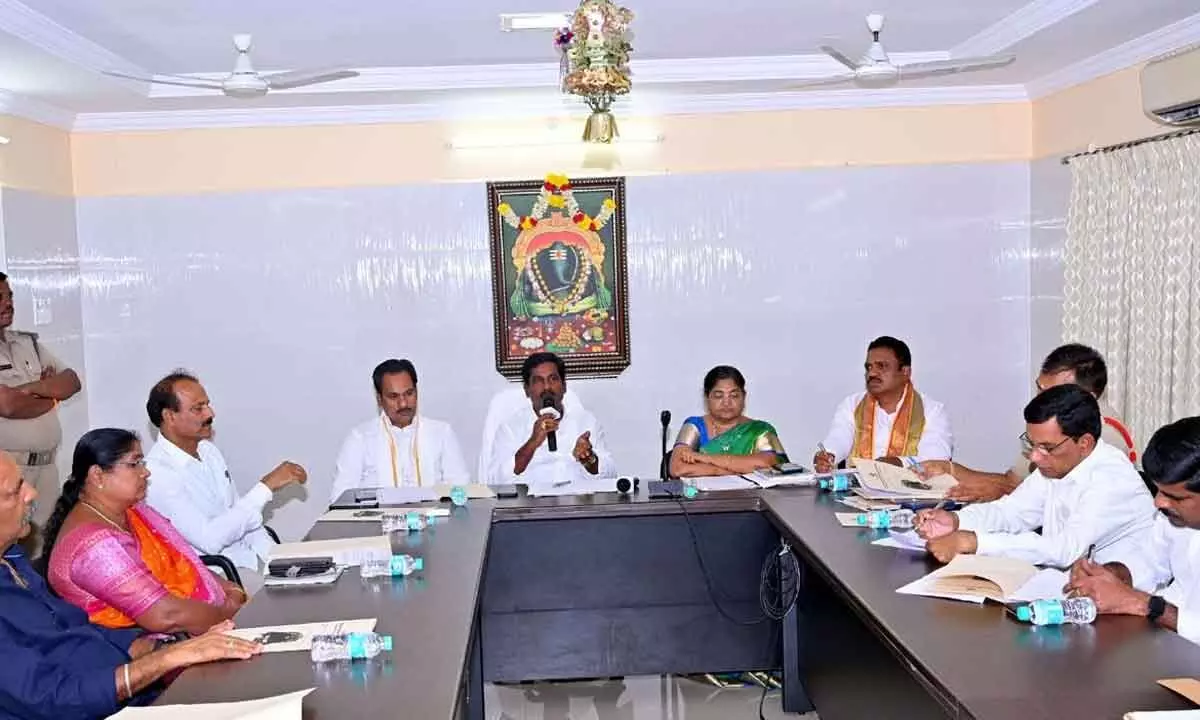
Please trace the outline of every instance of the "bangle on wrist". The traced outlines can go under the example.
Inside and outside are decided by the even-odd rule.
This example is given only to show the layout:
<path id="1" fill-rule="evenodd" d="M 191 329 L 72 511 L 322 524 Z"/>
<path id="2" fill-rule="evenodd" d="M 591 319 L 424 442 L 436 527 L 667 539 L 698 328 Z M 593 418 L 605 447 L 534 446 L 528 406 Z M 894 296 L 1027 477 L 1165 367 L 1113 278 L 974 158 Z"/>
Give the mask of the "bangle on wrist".
<path id="1" fill-rule="evenodd" d="M 126 699 L 132 699 L 133 695 L 131 688 L 129 663 L 127 663 L 122 666 L 123 670 L 123 677 Z"/>

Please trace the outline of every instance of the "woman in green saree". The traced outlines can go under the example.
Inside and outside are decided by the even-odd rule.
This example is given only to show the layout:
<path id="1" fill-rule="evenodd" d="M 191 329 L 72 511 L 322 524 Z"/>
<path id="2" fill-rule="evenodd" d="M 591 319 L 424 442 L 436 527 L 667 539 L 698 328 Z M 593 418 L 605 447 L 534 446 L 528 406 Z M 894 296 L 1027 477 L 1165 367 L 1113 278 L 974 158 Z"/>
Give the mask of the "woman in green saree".
<path id="1" fill-rule="evenodd" d="M 746 395 L 744 376 L 732 366 L 716 366 L 706 374 L 703 384 L 707 413 L 703 416 L 688 417 L 684 422 L 677 437 L 670 461 L 670 474 L 675 477 L 698 477 L 740 474 L 771 467 L 788 460 L 772 424 L 748 418 L 744 416 Z"/>

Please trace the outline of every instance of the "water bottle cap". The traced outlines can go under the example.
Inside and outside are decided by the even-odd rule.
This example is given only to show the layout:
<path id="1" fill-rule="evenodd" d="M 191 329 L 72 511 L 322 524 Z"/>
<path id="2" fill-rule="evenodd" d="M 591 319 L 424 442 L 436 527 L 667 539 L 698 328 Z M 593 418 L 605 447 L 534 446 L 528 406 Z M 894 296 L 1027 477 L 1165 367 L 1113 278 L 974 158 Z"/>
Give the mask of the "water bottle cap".
<path id="1" fill-rule="evenodd" d="M 1030 605 L 1021 605 L 1016 610 L 1016 615 L 1018 619 L 1024 622 L 1028 622 L 1032 620 L 1032 613 Z"/>
<path id="2" fill-rule="evenodd" d="M 382 635 L 379 639 L 383 650 L 388 652 L 392 651 L 393 647 L 393 640 L 392 636 L 388 635 Z"/>
<path id="3" fill-rule="evenodd" d="M 696 497 L 698 491 L 696 487 L 687 483 L 683 488 L 683 493 L 684 497 L 690 499 Z"/>
<path id="4" fill-rule="evenodd" d="M 868 517 L 865 513 L 856 515 L 856 523 L 859 525 L 866 525 L 868 521 Z"/>
<path id="5" fill-rule="evenodd" d="M 424 562 L 423 558 L 418 557 L 413 559 L 413 565 L 414 569 L 419 571 L 424 569 Z"/>

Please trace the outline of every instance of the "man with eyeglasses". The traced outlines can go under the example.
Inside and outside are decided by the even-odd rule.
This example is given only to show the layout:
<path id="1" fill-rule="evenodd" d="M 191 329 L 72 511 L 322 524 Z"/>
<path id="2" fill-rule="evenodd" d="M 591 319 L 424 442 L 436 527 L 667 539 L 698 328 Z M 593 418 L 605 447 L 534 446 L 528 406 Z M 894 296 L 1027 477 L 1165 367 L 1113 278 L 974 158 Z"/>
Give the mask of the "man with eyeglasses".
<path id="1" fill-rule="evenodd" d="M 1103 356 L 1091 347 L 1071 342 L 1056 348 L 1045 358 L 1035 382 L 1036 391 L 1040 393 L 1051 387 L 1067 384 L 1077 384 L 1096 398 L 1101 408 L 1102 421 L 1101 438 L 1108 444 L 1125 452 L 1131 461 L 1136 461 L 1137 456 L 1132 434 L 1103 399 L 1107 383 L 1107 368 Z M 949 493 L 950 499 L 973 502 L 983 502 L 995 500 L 1014 491 L 1033 469 L 1027 454 L 1023 454 L 1008 472 L 993 473 L 974 470 L 954 461 L 930 460 L 921 463 L 918 472 L 926 478 L 946 473 L 954 476 L 959 483 Z"/>
<path id="2" fill-rule="evenodd" d="M 1037 469 L 1012 493 L 996 501 L 973 505 L 954 513 L 941 510 L 920 511 L 916 518 L 917 532 L 928 541 L 928 550 L 939 562 L 947 563 L 960 553 L 1011 557 L 1046 566 L 1066 569 L 1081 558 L 1090 557 L 1100 563 L 1119 562 L 1129 568 L 1134 587 L 1153 587 L 1156 581 L 1153 566 L 1142 554 L 1152 532 L 1155 513 L 1153 498 L 1125 453 L 1101 440 L 1101 413 L 1095 396 L 1074 384 L 1053 387 L 1035 397 L 1025 408 L 1026 432 L 1020 437 Z"/>
<path id="3" fill-rule="evenodd" d="M 1155 433 L 1145 450 L 1144 467 L 1149 478 L 1159 487 L 1154 501 L 1159 511 L 1150 541 L 1144 548 L 1144 556 L 1155 564 L 1159 583 L 1167 583 L 1160 595 L 1135 588 L 1131 582 L 1129 569 L 1122 563 L 1099 564 L 1085 559 L 1073 565 L 1067 593 L 1092 597 L 1100 614 L 1119 614 L 1146 617 L 1150 624 L 1175 631 L 1192 642 L 1200 643 L 1200 531 L 1200 442 L 1200 417 L 1190 417 L 1163 427 Z"/>

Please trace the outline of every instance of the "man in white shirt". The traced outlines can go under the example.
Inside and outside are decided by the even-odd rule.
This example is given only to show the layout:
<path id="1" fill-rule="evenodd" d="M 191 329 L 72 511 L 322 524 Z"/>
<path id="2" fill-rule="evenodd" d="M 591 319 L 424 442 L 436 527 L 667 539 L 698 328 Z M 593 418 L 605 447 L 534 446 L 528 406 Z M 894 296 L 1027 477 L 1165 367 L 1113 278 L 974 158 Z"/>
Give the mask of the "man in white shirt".
<path id="1" fill-rule="evenodd" d="M 214 413 L 204 388 L 194 376 L 178 370 L 161 380 L 151 389 L 146 406 L 150 421 L 159 431 L 159 438 L 144 458 L 152 476 L 145 501 L 170 520 L 199 554 L 224 554 L 237 568 L 249 595 L 262 584 L 261 566 L 272 541 L 263 527 L 263 508 L 276 491 L 295 483 L 304 483 L 307 477 L 303 468 L 291 462 L 283 462 L 240 497 L 221 453 L 212 442 Z"/>
<path id="2" fill-rule="evenodd" d="M 498 428 L 491 460 L 492 476 L 505 483 L 547 484 L 558 485 L 594 477 L 601 473 L 613 474 L 612 460 L 605 443 L 603 431 L 592 414 L 576 406 L 567 413 L 563 403 L 566 386 L 566 374 L 564 362 L 554 353 L 543 352 L 530 355 L 522 365 L 522 381 L 529 403 L 503 421 Z M 551 433 L 555 437 L 556 447 L 550 448 Z"/>
<path id="3" fill-rule="evenodd" d="M 851 458 L 878 459 L 897 465 L 910 466 L 927 459 L 949 459 L 952 455 L 953 441 L 949 419 L 942 404 L 918 393 L 911 383 L 912 359 L 908 344 L 893 337 L 882 336 L 869 343 L 865 365 L 866 392 L 849 396 L 837 408 L 829 431 L 813 461 L 816 472 L 831 472 L 839 462 Z"/>
<path id="4" fill-rule="evenodd" d="M 1056 348 L 1045 358 L 1035 382 L 1037 393 L 1062 384 L 1076 384 L 1093 395 L 1099 403 L 1102 417 L 1101 439 L 1113 447 L 1123 450 L 1133 462 L 1137 457 L 1132 434 L 1102 398 L 1107 385 L 1107 368 L 1103 356 L 1092 348 L 1081 344 L 1071 343 Z M 974 502 L 985 502 L 995 500 L 1011 492 L 1029 475 L 1031 468 L 1030 460 L 1022 455 L 1006 473 L 993 473 L 978 471 L 950 461 L 933 460 L 922 463 L 920 473 L 926 476 L 952 474 L 959 483 L 949 494 L 950 499 Z"/>
<path id="5" fill-rule="evenodd" d="M 917 532 L 928 541 L 928 550 L 939 562 L 948 562 L 960 553 L 1004 556 L 1065 570 L 1082 557 L 1093 557 L 1099 562 L 1121 562 L 1131 569 L 1134 583 L 1138 588 L 1153 582 L 1153 568 L 1139 557 L 1152 531 L 1155 513 L 1152 496 L 1124 453 L 1101 440 L 1101 414 L 1095 397 L 1074 384 L 1054 387 L 1036 396 L 1025 408 L 1026 431 L 1021 437 L 1037 469 L 1012 493 L 994 502 L 972 505 L 954 514 L 943 510 L 921 511 L 917 517 Z"/>
<path id="6" fill-rule="evenodd" d="M 1146 617 L 1150 624 L 1173 630 L 1193 643 L 1200 643 L 1200 493 L 1200 417 L 1190 417 L 1163 427 L 1154 434 L 1146 448 L 1143 460 L 1144 472 L 1159 488 L 1154 501 L 1159 510 L 1151 537 L 1141 549 L 1142 555 L 1155 569 L 1155 581 L 1148 592 L 1135 588 L 1131 580 L 1129 568 L 1120 562 L 1100 564 L 1081 559 L 1072 567 L 1071 578 L 1066 590 L 1069 595 L 1083 595 L 1093 598 L 1100 614 L 1120 614 Z"/>
<path id="7" fill-rule="evenodd" d="M 448 423 L 419 415 L 417 377 L 414 365 L 407 359 L 389 359 L 378 365 L 372 375 L 379 412 L 375 417 L 353 428 L 345 440 L 337 459 L 335 477 L 330 498 L 331 503 L 347 490 L 355 488 L 425 486 L 442 484 L 465 485 L 471 481 L 455 433 Z"/>

